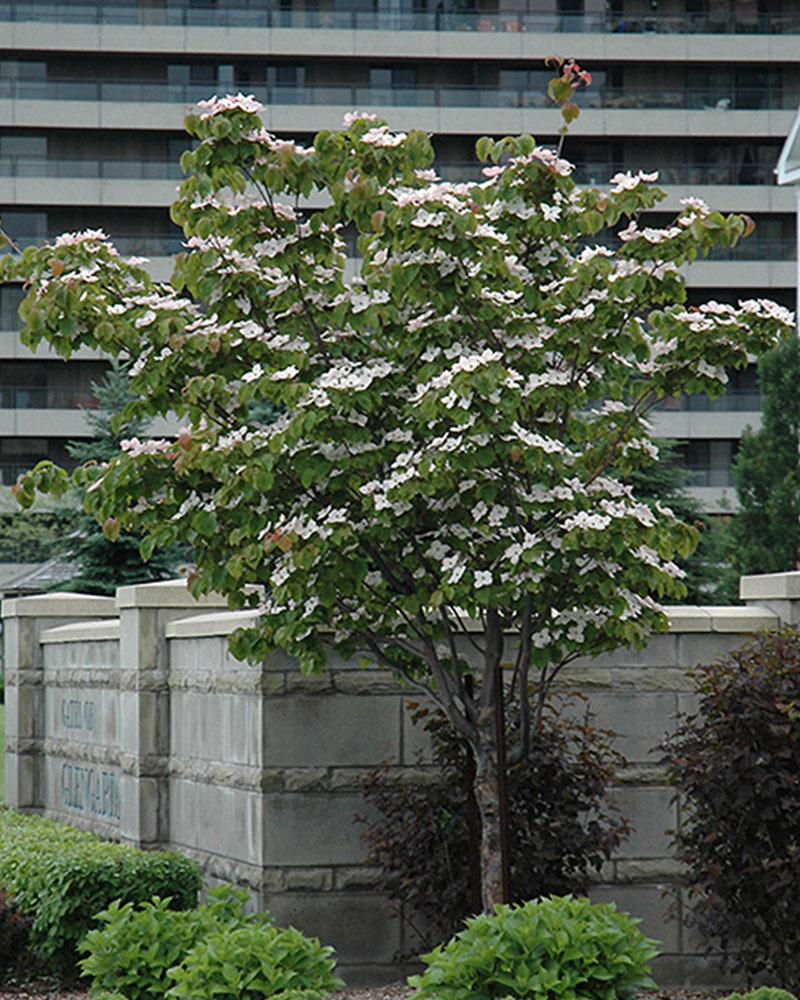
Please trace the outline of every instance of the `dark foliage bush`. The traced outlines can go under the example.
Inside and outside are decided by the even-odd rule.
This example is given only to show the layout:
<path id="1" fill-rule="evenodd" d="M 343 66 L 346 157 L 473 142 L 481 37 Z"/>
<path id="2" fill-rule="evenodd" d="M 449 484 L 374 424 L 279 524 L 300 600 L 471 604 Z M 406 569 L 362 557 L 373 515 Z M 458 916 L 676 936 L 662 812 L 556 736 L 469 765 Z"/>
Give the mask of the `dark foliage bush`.
<path id="1" fill-rule="evenodd" d="M 0 889 L 0 974 L 6 971 L 20 960 L 26 951 L 31 922 L 29 918 L 25 917 L 10 900 L 7 894 Z"/>
<path id="2" fill-rule="evenodd" d="M 196 905 L 201 880 L 198 865 L 177 853 L 147 852 L 123 845 L 105 842 L 94 836 L 66 825 L 0 808 L 0 885 L 20 912 L 31 919 L 29 946 L 35 957 L 67 973 L 74 971 L 77 958 L 76 947 L 87 931 L 96 925 L 95 915 L 115 900 L 134 903 L 143 902 L 155 895 L 170 896 L 175 909 L 185 909 Z"/>
<path id="3" fill-rule="evenodd" d="M 547 705 L 532 734 L 529 758 L 508 772 L 509 846 L 512 900 L 519 901 L 550 894 L 585 894 L 592 875 L 629 834 L 629 824 L 608 801 L 607 788 L 624 760 L 610 745 L 615 734 L 596 728 L 584 702 L 576 696 Z M 372 817 L 362 820 L 372 862 L 382 866 L 382 885 L 427 946 L 452 935 L 480 906 L 470 879 L 469 810 L 473 808 L 466 747 L 443 716 L 415 707 L 414 721 L 430 734 L 435 765 L 427 781 L 397 782 L 388 767 L 368 774 L 364 784 L 364 796 L 373 809 Z"/>
<path id="4" fill-rule="evenodd" d="M 699 713 L 681 717 L 677 731 L 663 743 L 669 780 L 683 798 L 682 823 L 674 838 L 678 857 L 686 866 L 691 916 L 708 943 L 708 951 L 724 949 L 727 966 L 750 976 L 761 973 L 797 993 L 800 988 L 800 925 L 798 903 L 800 880 L 800 632 L 787 626 L 779 631 L 761 634 L 734 653 L 694 672 L 694 684 L 700 699 Z"/>

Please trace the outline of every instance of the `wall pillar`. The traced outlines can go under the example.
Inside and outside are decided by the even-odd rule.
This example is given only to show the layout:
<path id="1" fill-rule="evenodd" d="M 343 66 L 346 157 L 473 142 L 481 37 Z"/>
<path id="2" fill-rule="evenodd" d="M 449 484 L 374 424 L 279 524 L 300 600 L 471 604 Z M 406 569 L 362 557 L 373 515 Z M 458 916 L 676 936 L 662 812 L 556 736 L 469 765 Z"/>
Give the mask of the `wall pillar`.
<path id="1" fill-rule="evenodd" d="M 5 600 L 2 604 L 3 631 L 5 652 L 6 744 L 4 769 L 5 777 L 5 800 L 8 805 L 20 809 L 37 809 L 43 806 L 44 677 L 43 657 L 39 638 L 44 629 L 79 621 L 117 617 L 114 598 L 68 593 L 55 593 Z"/>
<path id="2" fill-rule="evenodd" d="M 209 595 L 197 601 L 191 596 L 184 579 L 118 588 L 116 599 L 120 620 L 120 785 L 121 807 L 120 834 L 124 839 L 141 847 L 161 847 L 169 845 L 169 779 L 170 725 L 169 666 L 165 627 L 167 623 L 178 618 L 185 618 L 227 605 L 221 595 Z"/>
<path id="3" fill-rule="evenodd" d="M 777 614 L 782 624 L 800 625 L 800 571 L 789 571 L 791 572 L 742 576 L 740 580 L 740 598 L 747 604 L 765 607 Z"/>

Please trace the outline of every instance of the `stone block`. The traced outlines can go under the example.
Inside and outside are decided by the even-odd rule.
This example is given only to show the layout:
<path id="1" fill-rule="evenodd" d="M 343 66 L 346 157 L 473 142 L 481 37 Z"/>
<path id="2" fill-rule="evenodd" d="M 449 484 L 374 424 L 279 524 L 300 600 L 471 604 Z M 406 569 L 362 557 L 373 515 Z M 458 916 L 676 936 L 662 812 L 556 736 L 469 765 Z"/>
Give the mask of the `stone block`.
<path id="1" fill-rule="evenodd" d="M 581 690 L 607 689 L 611 688 L 613 673 L 607 666 L 601 667 L 592 665 L 594 661 L 577 662 L 560 670 L 555 680 L 554 687 L 559 690 L 572 690 L 577 688 Z"/>
<path id="2" fill-rule="evenodd" d="M 71 742 L 115 747 L 118 743 L 119 693 L 111 688 L 61 686 L 51 683 L 44 688 L 44 737 L 67 740 Z"/>
<path id="3" fill-rule="evenodd" d="M 691 689 L 691 681 L 685 669 L 678 667 L 670 667 L 663 666 L 652 668 L 622 668 L 612 671 L 612 686 L 615 690 L 637 692 L 673 692 Z"/>
<path id="4" fill-rule="evenodd" d="M 12 807 L 20 809 L 31 808 L 39 805 L 37 791 L 37 759 L 31 754 L 19 754 L 6 750 L 4 757 L 5 803 Z"/>
<path id="5" fill-rule="evenodd" d="M 329 782 L 329 773 L 327 769 L 308 767 L 304 768 L 290 768 L 284 770 L 284 789 L 288 792 L 313 791 L 327 791 Z"/>
<path id="6" fill-rule="evenodd" d="M 412 721 L 412 712 L 407 708 L 406 699 L 401 699 L 402 746 L 402 762 L 407 765 L 428 764 L 432 763 L 433 759 L 431 738 L 421 721 L 416 724 Z"/>
<path id="7" fill-rule="evenodd" d="M 623 786 L 611 790 L 610 797 L 632 824 L 633 831 L 629 840 L 622 845 L 617 853 L 617 858 L 665 858 L 671 856 L 668 831 L 676 827 L 676 807 L 671 802 L 673 791 L 664 787 L 637 787 Z"/>
<path id="8" fill-rule="evenodd" d="M 370 669 L 361 671 L 337 672 L 333 673 L 333 683 L 336 690 L 343 694 L 361 694 L 370 696 L 385 695 L 402 695 L 404 690 L 392 672 Z"/>
<path id="9" fill-rule="evenodd" d="M 333 871 L 329 868 L 294 868 L 285 870 L 283 880 L 285 891 L 299 891 L 326 892 L 332 890 L 334 881 Z"/>
<path id="10" fill-rule="evenodd" d="M 29 722 L 27 732 L 24 719 L 22 717 L 20 693 L 31 689 L 20 688 L 16 683 L 5 687 L 5 739 L 29 738 L 33 735 L 32 726 Z"/>
<path id="11" fill-rule="evenodd" d="M 677 652 L 680 636 L 671 634 L 657 634 L 652 636 L 646 647 L 640 650 L 622 647 L 601 656 L 592 658 L 588 657 L 579 659 L 572 665 L 573 669 L 583 667 L 606 668 L 662 666 L 674 666 L 677 662 Z"/>
<path id="12" fill-rule="evenodd" d="M 287 695 L 266 701 L 264 729 L 265 764 L 269 766 L 337 766 L 376 765 L 386 761 L 397 762 L 400 758 L 400 705 L 395 697 L 366 697 L 339 695 L 306 697 L 299 695 Z"/>
<path id="13" fill-rule="evenodd" d="M 678 712 L 683 715 L 690 715 L 698 713 L 700 709 L 700 700 L 699 695 L 693 692 L 683 692 L 678 694 Z"/>
<path id="14" fill-rule="evenodd" d="M 674 881 L 680 878 L 685 872 L 684 866 L 674 858 L 662 858 L 658 859 L 621 859 L 615 862 L 615 882 L 619 883 L 630 882 L 651 882 Z"/>
<path id="15" fill-rule="evenodd" d="M 615 745 L 630 762 L 646 762 L 655 758 L 654 745 L 663 733 L 667 731 L 677 709 L 676 695 L 672 693 L 640 693 L 622 691 L 610 693 L 600 692 L 593 693 L 588 704 L 596 719 L 595 724 L 602 728 L 612 730 L 619 735 Z M 584 704 L 575 701 L 567 710 L 570 716 L 580 718 L 584 711 Z"/>
<path id="16" fill-rule="evenodd" d="M 397 984 L 411 975 L 421 973 L 423 969 L 422 963 L 390 964 L 368 964 L 360 963 L 356 965 L 339 964 L 336 971 L 337 975 L 344 980 L 348 988 L 355 990 L 363 988 Z"/>
<path id="17" fill-rule="evenodd" d="M 223 857 L 227 857 L 252 865 L 263 864 L 261 835 L 264 797 L 260 792 L 220 786 L 196 781 L 172 778 L 169 782 L 169 818 L 170 840 L 179 850 L 182 845 Z"/>
<path id="18" fill-rule="evenodd" d="M 262 716 L 260 698 L 256 695 L 187 691 L 173 690 L 170 694 L 170 752 L 173 756 L 193 758 L 203 760 L 257 766 L 261 765 L 262 729 Z"/>
<path id="19" fill-rule="evenodd" d="M 363 865 L 361 866 L 341 866 L 333 869 L 334 885 L 337 890 L 353 890 L 376 889 L 384 877 L 381 867 Z"/>
<path id="20" fill-rule="evenodd" d="M 278 924 L 294 926 L 306 934 L 318 937 L 322 943 L 335 947 L 338 961 L 343 964 L 390 964 L 400 946 L 400 923 L 382 895 L 370 893 L 323 893 L 312 894 L 295 892 L 275 894 L 269 897 L 268 908 Z"/>
<path id="21" fill-rule="evenodd" d="M 663 887 L 659 885 L 630 885 L 601 886 L 591 887 L 589 895 L 593 902 L 604 903 L 614 903 L 618 909 L 641 921 L 639 928 L 645 935 L 658 941 L 663 952 L 668 953 L 679 953 L 679 923 L 668 916 L 670 900 L 663 895 Z"/>
<path id="22" fill-rule="evenodd" d="M 728 972 L 723 972 L 719 958 L 715 956 L 706 957 L 691 955 L 672 955 L 666 954 L 658 957 L 652 962 L 653 977 L 660 988 L 677 989 L 721 990 L 731 991 L 745 988 L 745 980 Z"/>
<path id="23" fill-rule="evenodd" d="M 332 673 L 328 670 L 323 670 L 319 673 L 310 675 L 302 674 L 299 670 L 287 671 L 284 675 L 284 690 L 286 694 L 296 693 L 309 695 L 316 694 L 332 694 L 334 690 L 334 682 Z"/>
<path id="24" fill-rule="evenodd" d="M 354 819 L 368 811 L 359 794 L 266 793 L 264 797 L 264 823 L 263 827 L 264 863 L 271 865 L 351 865 L 363 863 L 367 852 L 360 838 L 360 830 Z"/>
<path id="25" fill-rule="evenodd" d="M 684 634 L 679 637 L 678 656 L 677 662 L 681 667 L 692 668 L 698 665 L 709 664 L 737 649 L 749 638 L 745 634 L 727 633 L 713 633 L 704 635 L 699 634 L 693 635 Z"/>
<path id="26" fill-rule="evenodd" d="M 121 774 L 119 778 L 121 805 L 121 818 L 119 824 L 120 835 L 135 844 L 156 844 L 162 836 L 159 828 L 160 786 L 160 779 L 149 777 L 136 777 L 132 775 Z"/>

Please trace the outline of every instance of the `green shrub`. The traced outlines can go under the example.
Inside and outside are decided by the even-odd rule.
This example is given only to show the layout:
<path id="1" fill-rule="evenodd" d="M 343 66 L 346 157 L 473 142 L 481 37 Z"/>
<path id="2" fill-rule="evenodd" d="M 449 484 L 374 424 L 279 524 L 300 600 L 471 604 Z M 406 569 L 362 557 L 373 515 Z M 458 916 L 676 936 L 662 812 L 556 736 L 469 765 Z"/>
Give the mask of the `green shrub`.
<path id="1" fill-rule="evenodd" d="M 798 919 L 800 780 L 800 631 L 789 626 L 759 635 L 715 663 L 695 669 L 692 682 L 699 697 L 699 712 L 680 718 L 677 730 L 663 742 L 668 779 L 681 799 L 681 824 L 675 835 L 676 856 L 685 866 L 686 896 L 694 925 L 705 938 L 708 953 L 722 951 L 727 966 L 751 979 L 761 974 L 800 995 L 800 923 Z"/>
<path id="2" fill-rule="evenodd" d="M 146 852 L 124 845 L 110 843 L 66 825 L 0 808 L 0 885 L 12 899 L 19 911 L 32 918 L 29 946 L 35 956 L 66 971 L 77 961 L 76 945 L 95 924 L 95 915 L 114 901 L 139 903 L 158 895 L 171 897 L 171 904 L 176 910 L 195 906 L 201 882 L 198 865 L 175 853 Z"/>
<path id="3" fill-rule="evenodd" d="M 116 901 L 96 916 L 101 928 L 89 931 L 79 947 L 89 955 L 79 963 L 83 974 L 91 978 L 93 996 L 102 995 L 106 992 L 123 994 L 128 1000 L 155 1000 L 162 997 L 170 984 L 166 971 L 181 963 L 189 951 L 212 930 L 224 926 L 241 926 L 248 922 L 266 919 L 262 916 L 250 918 L 243 913 L 243 905 L 248 895 L 227 885 L 210 891 L 207 904 L 196 909 L 176 912 L 171 906 L 171 900 L 157 897 L 134 908 L 131 903 L 121 904 Z"/>
<path id="4" fill-rule="evenodd" d="M 183 964 L 171 970 L 170 974 L 175 984 L 165 995 L 172 1000 L 257 1000 L 264 997 L 278 997 L 282 1000 L 318 1000 L 344 985 L 334 974 L 333 948 L 321 946 L 318 940 L 306 937 L 294 928 L 281 929 L 268 925 L 250 925 L 212 931 L 187 955 Z"/>
<path id="5" fill-rule="evenodd" d="M 553 896 L 514 906 L 496 906 L 494 914 L 483 914 L 468 921 L 464 930 L 422 958 L 428 967 L 422 975 L 408 978 L 409 984 L 419 990 L 415 997 L 439 1000 L 497 1000 L 518 997 L 528 1000 L 622 1000 L 633 995 L 637 988 L 655 986 L 649 976 L 649 962 L 659 953 L 655 942 L 644 937 L 627 914 L 617 912 L 613 905 L 590 903 L 589 899 Z"/>

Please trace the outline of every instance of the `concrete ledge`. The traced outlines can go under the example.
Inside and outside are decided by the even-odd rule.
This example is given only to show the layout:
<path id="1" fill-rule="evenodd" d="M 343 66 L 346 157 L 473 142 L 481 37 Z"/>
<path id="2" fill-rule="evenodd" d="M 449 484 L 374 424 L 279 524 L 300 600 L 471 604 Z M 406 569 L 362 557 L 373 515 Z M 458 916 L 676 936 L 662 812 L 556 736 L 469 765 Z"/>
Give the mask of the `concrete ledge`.
<path id="1" fill-rule="evenodd" d="M 222 595 L 216 594 L 203 595 L 198 601 L 190 594 L 185 578 L 166 581 L 127 586 L 117 589 L 116 607 L 120 609 L 133 607 L 164 608 L 227 607 L 227 601 Z"/>
<path id="2" fill-rule="evenodd" d="M 749 600 L 784 599 L 800 599 L 800 571 L 793 571 L 789 572 L 743 576 L 740 579 L 740 598 Z"/>
<path id="3" fill-rule="evenodd" d="M 723 633 L 750 632 L 765 628 L 774 628 L 780 625 L 780 618 L 775 612 L 763 607 L 722 607 L 708 606 L 708 611 L 712 619 L 712 631 Z"/>
<path id="4" fill-rule="evenodd" d="M 3 600 L 2 605 L 2 618 L 21 617 L 38 617 L 42 618 L 63 617 L 116 617 L 117 613 L 115 598 L 75 593 L 53 593 Z"/>
<path id="5" fill-rule="evenodd" d="M 119 619 L 79 622 L 50 628 L 43 631 L 40 636 L 40 643 L 59 643 L 91 641 L 119 641 L 120 627 Z"/>
<path id="6" fill-rule="evenodd" d="M 693 633 L 704 632 L 727 633 L 745 633 L 764 628 L 774 628 L 780 624 L 779 616 L 767 608 L 759 607 L 719 606 L 676 606 L 665 608 L 669 623 L 668 633 Z"/>
<path id="7" fill-rule="evenodd" d="M 257 622 L 259 615 L 256 610 L 242 610 L 200 615 L 185 619 L 180 619 L 167 624 L 165 628 L 166 639 L 183 638 L 195 638 L 221 636 L 228 636 L 238 628 L 251 626 Z"/>
<path id="8" fill-rule="evenodd" d="M 696 606 L 666 606 L 665 610 L 668 620 L 668 633 L 694 632 L 709 632 L 713 629 L 711 619 L 707 608 Z"/>

